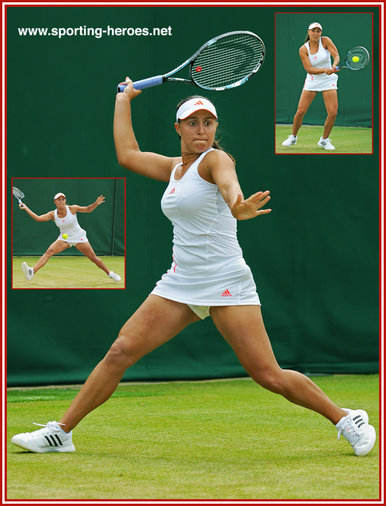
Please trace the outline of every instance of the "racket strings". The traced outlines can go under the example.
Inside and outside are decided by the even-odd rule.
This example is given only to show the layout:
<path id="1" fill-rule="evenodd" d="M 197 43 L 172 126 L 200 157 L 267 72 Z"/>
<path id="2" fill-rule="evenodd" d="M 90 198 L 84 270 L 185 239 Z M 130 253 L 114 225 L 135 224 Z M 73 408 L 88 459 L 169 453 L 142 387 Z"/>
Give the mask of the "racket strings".
<path id="1" fill-rule="evenodd" d="M 368 53 L 367 49 L 361 46 L 358 46 L 351 49 L 347 55 L 346 62 L 349 67 L 354 70 L 359 70 L 365 67 L 369 63 L 370 57 L 369 53 Z"/>
<path id="2" fill-rule="evenodd" d="M 264 59 L 264 46 L 261 40 L 253 35 L 245 34 L 239 34 L 223 38 L 208 46 L 198 55 L 192 64 L 191 72 L 192 78 L 196 84 L 208 89 L 212 89 L 231 85 L 236 83 L 257 71 Z"/>
<path id="3" fill-rule="evenodd" d="M 24 194 L 22 191 L 15 187 L 13 187 L 13 194 L 16 198 L 20 198 L 18 199 L 24 198 L 25 195 Z"/>

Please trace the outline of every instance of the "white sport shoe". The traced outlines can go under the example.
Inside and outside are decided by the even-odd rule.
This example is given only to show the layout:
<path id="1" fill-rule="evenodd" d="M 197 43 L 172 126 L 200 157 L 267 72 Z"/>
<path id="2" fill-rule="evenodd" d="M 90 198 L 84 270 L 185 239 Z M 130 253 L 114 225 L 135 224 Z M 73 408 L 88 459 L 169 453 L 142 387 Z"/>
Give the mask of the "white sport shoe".
<path id="1" fill-rule="evenodd" d="M 361 415 L 365 423 L 368 424 L 369 420 L 369 418 L 367 412 L 363 410 L 352 410 L 348 408 L 341 408 L 348 413 L 355 411 Z"/>
<path id="2" fill-rule="evenodd" d="M 318 142 L 318 145 L 326 150 L 335 150 L 335 148 L 331 142 L 329 138 L 324 139 L 322 136 Z"/>
<path id="3" fill-rule="evenodd" d="M 121 277 L 117 274 L 112 271 L 109 273 L 109 277 L 111 278 L 116 282 L 117 282 L 121 281 Z"/>
<path id="4" fill-rule="evenodd" d="M 35 425 L 42 426 L 43 428 L 30 433 L 23 433 L 13 436 L 11 442 L 16 445 L 24 449 L 37 453 L 60 452 L 74 452 L 75 448 L 72 442 L 72 431 L 68 433 L 63 431 L 58 423 L 54 421 L 51 421 L 44 425 L 34 423 Z"/>
<path id="5" fill-rule="evenodd" d="M 349 441 L 354 450 L 355 455 L 360 456 L 364 456 L 368 454 L 374 446 L 376 439 L 376 433 L 374 427 L 368 424 L 368 414 L 363 410 L 350 410 L 344 409 L 350 413 L 341 419 L 336 425 L 338 432 L 338 440 L 341 434 Z"/>
<path id="6" fill-rule="evenodd" d="M 34 273 L 33 268 L 28 266 L 26 262 L 23 262 L 21 266 L 24 274 L 26 278 L 28 281 L 32 279 L 34 277 Z"/>
<path id="7" fill-rule="evenodd" d="M 289 147 L 293 145 L 296 145 L 297 141 L 297 136 L 295 136 L 291 134 L 291 136 L 290 134 L 286 140 L 282 142 L 282 146 Z"/>

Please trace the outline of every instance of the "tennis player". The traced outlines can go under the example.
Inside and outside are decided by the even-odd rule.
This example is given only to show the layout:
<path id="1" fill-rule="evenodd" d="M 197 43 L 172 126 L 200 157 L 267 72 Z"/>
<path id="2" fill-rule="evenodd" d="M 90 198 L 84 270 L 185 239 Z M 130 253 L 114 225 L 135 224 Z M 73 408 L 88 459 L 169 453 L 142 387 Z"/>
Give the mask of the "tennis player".
<path id="1" fill-rule="evenodd" d="M 27 280 L 31 280 L 36 274 L 48 261 L 52 256 L 61 252 L 68 248 L 74 246 L 108 275 L 112 279 L 116 282 L 122 280 L 120 276 L 107 268 L 103 261 L 96 255 L 87 238 L 86 231 L 80 227 L 77 218 L 77 213 L 89 213 L 95 210 L 101 204 L 106 200 L 104 196 L 99 196 L 94 203 L 87 206 L 72 205 L 68 206 L 66 203 L 66 196 L 61 192 L 54 195 L 54 201 L 56 209 L 45 214 L 41 215 L 37 215 L 32 211 L 23 203 L 19 204 L 19 207 L 27 212 L 34 220 L 39 222 L 54 221 L 61 232 L 55 242 L 51 244 L 47 250 L 39 260 L 34 267 L 28 266 L 26 262 L 22 262 L 22 270 Z"/>
<path id="2" fill-rule="evenodd" d="M 247 198 L 243 196 L 237 177 L 233 160 L 215 142 L 218 115 L 213 103 L 203 97 L 189 97 L 178 105 L 175 128 L 181 140 L 181 155 L 174 157 L 140 151 L 132 126 L 131 113 L 131 101 L 141 92 L 133 88 L 131 81 L 127 79 L 128 85 L 124 92 L 117 95 L 114 122 L 114 133 L 117 156 L 120 164 L 129 170 L 164 182 L 166 187 L 161 203 L 163 211 L 173 224 L 174 231 L 172 264 L 145 301 L 123 326 L 118 337 L 106 355 L 93 371 L 59 422 L 49 422 L 43 428 L 31 433 L 18 434 L 11 439 L 13 443 L 32 452 L 75 452 L 71 431 L 89 413 L 107 400 L 115 390 L 126 369 L 148 353 L 171 339 L 188 325 L 210 316 L 219 331 L 234 350 L 243 367 L 257 383 L 294 403 L 315 411 L 328 418 L 351 444 L 356 455 L 365 455 L 372 449 L 376 437 L 374 428 L 368 423 L 367 413 L 362 410 L 348 410 L 339 408 L 307 377 L 296 371 L 281 369 L 276 360 L 263 323 L 259 298 L 250 268 L 246 264 L 236 236 L 237 220 L 247 220 L 268 214 L 272 209 L 264 209 L 270 198 L 269 191 L 260 191 Z"/>
<path id="3" fill-rule="evenodd" d="M 329 37 L 322 36 L 322 27 L 317 21 L 309 25 L 305 44 L 300 47 L 299 52 L 300 58 L 307 73 L 304 86 L 300 98 L 297 111 L 294 118 L 292 129 L 292 133 L 286 140 L 282 142 L 282 146 L 289 147 L 297 144 L 297 134 L 302 124 L 305 115 L 318 92 L 321 92 L 327 112 L 327 117 L 325 121 L 323 135 L 318 142 L 318 146 L 326 150 L 331 151 L 335 149 L 329 137 L 337 116 L 338 106 L 337 86 L 338 76 L 336 75 L 337 69 L 340 59 L 337 48 Z M 333 59 L 333 63 L 331 66 L 331 55 Z"/>

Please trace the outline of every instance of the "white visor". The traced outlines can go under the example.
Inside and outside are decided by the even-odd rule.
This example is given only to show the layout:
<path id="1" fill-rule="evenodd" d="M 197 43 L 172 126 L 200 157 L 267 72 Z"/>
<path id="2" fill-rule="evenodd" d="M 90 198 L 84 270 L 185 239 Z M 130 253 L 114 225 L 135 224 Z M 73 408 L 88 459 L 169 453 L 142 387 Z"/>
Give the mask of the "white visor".
<path id="1" fill-rule="evenodd" d="M 209 112 L 217 119 L 217 113 L 215 108 L 213 104 L 208 100 L 204 98 L 193 98 L 182 104 L 177 111 L 176 117 L 176 121 L 185 119 L 191 115 L 195 112 L 199 110 L 206 110 Z"/>
<path id="2" fill-rule="evenodd" d="M 55 200 L 61 196 L 63 196 L 65 198 L 67 197 L 62 193 L 58 193 L 54 196 L 54 200 Z"/>
<path id="3" fill-rule="evenodd" d="M 308 28 L 308 30 L 310 30 L 314 28 L 319 28 L 322 32 L 322 27 L 319 23 L 315 22 L 313 23 L 311 23 Z"/>

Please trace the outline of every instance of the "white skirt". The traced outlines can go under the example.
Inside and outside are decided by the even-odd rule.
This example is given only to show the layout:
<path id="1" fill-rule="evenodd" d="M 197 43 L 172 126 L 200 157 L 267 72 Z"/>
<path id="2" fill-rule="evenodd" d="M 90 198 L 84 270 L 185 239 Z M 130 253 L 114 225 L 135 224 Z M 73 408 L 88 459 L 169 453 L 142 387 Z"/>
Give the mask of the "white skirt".
<path id="1" fill-rule="evenodd" d="M 307 74 L 304 85 L 303 90 L 308 91 L 315 91 L 319 92 L 334 89 L 338 89 L 337 84 L 338 78 L 337 74 L 333 74 L 329 75 L 325 74 L 318 75 L 312 74 Z"/>
<path id="2" fill-rule="evenodd" d="M 88 242 L 86 230 L 80 229 L 75 232 L 76 233 L 69 234 L 67 238 L 65 240 L 63 237 L 63 233 L 61 232 L 57 239 L 63 241 L 67 242 L 70 247 L 74 246 L 79 243 L 83 243 Z"/>
<path id="3" fill-rule="evenodd" d="M 253 278 L 251 270 L 247 265 L 244 259 L 237 260 L 237 265 L 232 265 L 226 270 L 216 270 L 211 274 L 204 277 L 199 277 L 189 274 L 182 274 L 172 268 L 167 271 L 157 283 L 156 286 L 151 293 L 178 302 L 198 306 L 260 305 L 260 301 Z"/>

